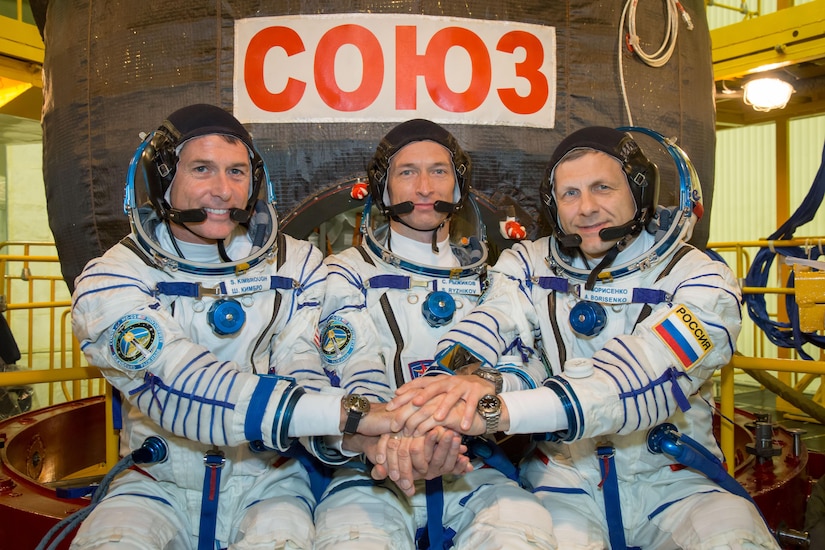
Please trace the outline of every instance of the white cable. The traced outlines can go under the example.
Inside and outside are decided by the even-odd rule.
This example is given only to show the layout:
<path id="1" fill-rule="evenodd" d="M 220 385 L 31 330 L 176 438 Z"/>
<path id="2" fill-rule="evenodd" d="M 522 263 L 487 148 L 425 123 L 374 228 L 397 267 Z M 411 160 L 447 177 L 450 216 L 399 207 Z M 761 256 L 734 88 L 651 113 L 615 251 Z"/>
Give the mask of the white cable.
<path id="1" fill-rule="evenodd" d="M 673 53 L 678 35 L 678 27 L 679 21 L 677 4 L 675 0 L 664 0 L 667 8 L 665 35 L 659 48 L 654 53 L 650 54 L 643 49 L 636 31 L 636 12 L 638 0 L 630 0 L 627 15 L 628 44 L 639 58 L 648 65 L 652 67 L 660 67 L 665 65 L 670 59 Z"/>
<path id="2" fill-rule="evenodd" d="M 617 52 L 619 75 L 621 89 L 621 93 L 627 116 L 629 126 L 634 126 L 631 112 L 627 96 L 623 67 L 624 33 L 624 22 L 630 3 L 634 0 L 628 0 L 625 4 L 621 15 L 619 27 Z"/>
<path id="3" fill-rule="evenodd" d="M 665 32 L 662 42 L 658 49 L 652 54 L 647 53 L 641 46 L 636 29 L 636 11 L 639 0 L 627 0 L 622 11 L 620 21 L 617 54 L 622 96 L 629 123 L 632 127 L 633 121 L 627 97 L 623 68 L 622 53 L 625 46 L 625 23 L 627 27 L 626 46 L 647 65 L 656 68 L 664 66 L 672 57 L 678 36 L 679 16 L 684 20 L 688 30 L 693 30 L 693 25 L 690 16 L 678 0 L 664 0 L 667 8 L 667 16 Z"/>
<path id="4" fill-rule="evenodd" d="M 785 257 L 784 261 L 786 265 L 794 266 L 795 265 L 800 265 L 817 269 L 821 271 L 825 271 L 825 262 L 821 261 L 812 260 L 792 257 Z"/>

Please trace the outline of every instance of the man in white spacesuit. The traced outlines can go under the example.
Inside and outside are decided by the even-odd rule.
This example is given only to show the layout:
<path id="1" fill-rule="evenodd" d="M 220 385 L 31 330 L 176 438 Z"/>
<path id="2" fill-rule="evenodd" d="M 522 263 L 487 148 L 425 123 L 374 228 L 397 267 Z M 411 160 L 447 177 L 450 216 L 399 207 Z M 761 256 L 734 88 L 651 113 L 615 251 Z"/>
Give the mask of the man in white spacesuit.
<path id="1" fill-rule="evenodd" d="M 79 529 L 72 548 L 118 547 L 135 549 L 312 548 L 314 531 L 312 514 L 315 502 L 306 469 L 288 453 L 296 438 L 360 432 L 375 436 L 387 430 L 380 414 L 365 414 L 332 386 L 322 368 L 315 338 L 327 271 L 317 248 L 279 233 L 273 193 L 264 164 L 247 131 L 232 115 L 213 105 L 193 105 L 177 110 L 138 147 L 129 169 L 125 201 L 133 232 L 99 258 L 90 261 L 78 279 L 73 297 L 73 327 L 89 363 L 98 367 L 122 397 L 121 451 L 125 455 L 141 446 L 148 436 L 160 436 L 168 450 L 165 461 L 133 468 L 114 480 L 107 495 Z M 359 444 L 373 462 L 384 462 L 363 439 Z"/>
<path id="2" fill-rule="evenodd" d="M 370 199 L 365 209 L 361 244 L 328 258 L 327 293 L 322 314 L 321 339 L 325 368 L 335 373 L 345 391 L 360 394 L 377 406 L 391 398 L 396 388 L 421 375 L 431 364 L 438 339 L 475 305 L 485 283 L 487 249 L 476 206 L 469 191 L 472 161 L 446 129 L 428 120 L 415 119 L 397 125 L 382 139 L 368 167 Z M 363 549 L 464 548 L 555 548 L 550 516 L 537 500 L 503 473 L 475 459 L 474 470 L 462 476 L 444 476 L 401 491 L 385 482 L 376 482 L 352 464 L 338 469 L 316 512 L 316 549 Z M 468 385 L 477 385 L 485 391 L 528 388 L 528 381 L 543 374 L 525 372 L 520 359 L 500 368 L 479 369 L 475 375 L 458 376 Z M 390 441 L 393 450 L 404 454 L 409 437 Z M 472 452 L 476 444 L 495 449 L 481 441 L 467 441 Z"/>
<path id="3" fill-rule="evenodd" d="M 545 433 L 535 452 L 522 462 L 521 479 L 551 512 L 559 548 L 595 549 L 600 548 L 777 548 L 775 540 L 746 494 L 732 494 L 695 469 L 686 468 L 665 454 L 695 456 L 723 479 L 722 456 L 712 434 L 713 401 L 711 375 L 730 360 L 741 324 L 740 291 L 731 270 L 686 243 L 702 205 L 696 172 L 682 151 L 661 138 L 679 166 L 682 204 L 674 209 L 656 208 L 660 173 L 630 133 L 602 127 L 589 127 L 570 134 L 555 150 L 539 194 L 554 235 L 531 242 L 523 241 L 503 253 L 493 269 L 493 282 L 479 305 L 440 342 L 442 362 L 455 354 L 492 366 L 510 343 L 520 339 L 529 347 L 534 345 L 553 371 L 539 389 L 481 396 L 441 375 L 429 386 L 418 380 L 400 390 L 388 409 L 411 400 L 424 407 L 412 415 L 399 415 L 398 422 L 407 420 L 407 431 L 441 422 L 467 433 L 480 433 L 487 417 L 496 417 L 505 433 Z"/>

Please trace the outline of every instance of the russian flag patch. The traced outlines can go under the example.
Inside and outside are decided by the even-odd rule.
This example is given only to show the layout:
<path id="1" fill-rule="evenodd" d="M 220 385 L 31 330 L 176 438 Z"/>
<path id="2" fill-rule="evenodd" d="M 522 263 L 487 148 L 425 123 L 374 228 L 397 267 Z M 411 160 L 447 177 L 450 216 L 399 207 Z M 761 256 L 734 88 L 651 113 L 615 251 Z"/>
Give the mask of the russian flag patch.
<path id="1" fill-rule="evenodd" d="M 676 356 L 686 370 L 688 370 L 705 356 L 714 346 L 703 325 L 696 316 L 684 305 L 676 304 L 669 315 L 653 327 L 654 332 Z"/>

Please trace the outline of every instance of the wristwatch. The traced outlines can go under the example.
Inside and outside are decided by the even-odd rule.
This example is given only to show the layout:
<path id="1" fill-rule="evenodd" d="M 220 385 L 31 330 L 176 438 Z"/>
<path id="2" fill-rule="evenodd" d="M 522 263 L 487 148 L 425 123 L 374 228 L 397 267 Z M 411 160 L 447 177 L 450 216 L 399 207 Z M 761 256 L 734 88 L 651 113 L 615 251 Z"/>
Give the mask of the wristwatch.
<path id="1" fill-rule="evenodd" d="M 493 383 L 495 388 L 495 394 L 498 394 L 502 392 L 503 384 L 503 378 L 501 372 L 494 368 L 485 366 L 479 366 L 472 374 L 480 377 Z"/>
<path id="2" fill-rule="evenodd" d="M 345 424 L 343 434 L 355 434 L 358 426 L 361 420 L 370 410 L 370 402 L 363 396 L 356 394 L 347 394 L 342 399 L 342 407 L 347 414 L 347 418 Z"/>
<path id="3" fill-rule="evenodd" d="M 498 432 L 498 427 L 501 414 L 501 400 L 497 395 L 487 394 L 480 399 L 477 406 L 477 411 L 486 422 L 486 433 L 490 434 Z"/>

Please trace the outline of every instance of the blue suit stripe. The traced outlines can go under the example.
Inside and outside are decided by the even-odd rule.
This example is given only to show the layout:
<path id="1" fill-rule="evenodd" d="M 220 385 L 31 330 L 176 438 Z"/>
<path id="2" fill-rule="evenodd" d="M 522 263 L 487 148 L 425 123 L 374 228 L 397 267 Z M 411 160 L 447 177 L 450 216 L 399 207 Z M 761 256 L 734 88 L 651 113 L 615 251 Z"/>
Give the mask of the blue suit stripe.
<path id="1" fill-rule="evenodd" d="M 261 429 L 264 414 L 270 398 L 273 394 L 279 379 L 275 377 L 267 376 L 259 376 L 258 381 L 252 395 L 244 422 L 244 435 L 246 440 L 251 441 L 256 441 L 264 439 Z"/>
<path id="2" fill-rule="evenodd" d="M 193 438 L 187 428 L 190 414 L 198 414 L 195 425 L 196 439 L 216 444 L 227 444 L 226 432 L 222 428 L 219 438 L 213 432 L 216 427 L 214 420 L 220 415 L 223 419 L 229 410 L 234 410 L 234 404 L 224 399 L 216 397 L 199 396 L 193 392 L 197 391 L 198 384 L 179 384 L 168 385 L 158 376 L 146 374 L 146 383 L 139 388 L 132 390 L 131 394 L 139 394 L 137 398 L 139 404 L 144 401 L 142 408 L 151 416 L 157 416 L 159 424 L 166 429 L 183 435 L 188 438 Z M 205 410 L 213 419 L 210 424 L 207 438 L 203 437 L 201 424 Z M 238 373 L 223 372 L 223 376 L 216 375 L 216 378 L 230 377 L 230 387 Z M 205 368 L 188 380 L 199 379 L 207 373 Z"/>
<path id="3" fill-rule="evenodd" d="M 637 373 L 619 356 L 612 350 L 606 349 L 601 350 L 625 364 L 624 368 L 618 364 L 609 362 L 605 360 L 597 354 L 594 358 L 594 368 L 600 370 L 606 375 L 610 377 L 621 391 L 620 396 L 625 395 L 626 389 L 634 386 L 633 382 L 630 378 L 631 374 L 636 380 L 637 386 L 642 385 Z M 626 427 L 629 415 L 628 410 L 629 405 L 626 398 L 621 398 L 624 419 L 620 430 Z M 637 418 L 640 412 L 638 403 L 635 403 Z M 623 377 L 624 385 L 620 379 L 619 376 Z"/>
<path id="4" fill-rule="evenodd" d="M 329 271 L 326 277 L 339 276 L 352 286 L 362 290 L 362 294 L 366 293 L 364 288 L 363 280 L 358 273 L 338 263 L 330 262 L 328 265 Z"/>
<path id="5" fill-rule="evenodd" d="M 494 317 L 486 312 L 478 311 L 474 311 L 467 315 L 464 320 L 453 328 L 453 334 L 463 336 L 470 340 L 477 343 L 477 345 L 470 345 L 468 349 L 478 356 L 483 358 L 487 363 L 494 365 L 504 345 L 504 341 L 498 332 L 499 328 L 498 323 Z M 480 330 L 478 335 L 475 331 L 469 332 L 465 329 L 462 329 L 462 326 Z M 495 330 L 491 329 L 483 318 L 487 319 L 495 326 Z M 461 345 L 468 348 L 467 343 L 462 341 Z M 450 340 L 446 339 L 441 342 L 450 342 Z M 489 339 L 484 338 L 485 335 L 489 335 Z M 459 343 L 455 340 L 452 340 L 453 343 Z M 494 343 L 500 344 L 497 347 Z M 478 317 L 482 317 L 481 321 Z"/>
<path id="6" fill-rule="evenodd" d="M 559 432 L 554 435 L 565 441 L 572 441 L 580 439 L 584 431 L 583 418 L 583 412 L 581 406 L 567 380 L 560 377 L 551 377 L 544 381 L 544 386 L 549 388 L 554 391 L 560 400 L 565 414 L 568 421 L 568 428 L 566 432 Z"/>
<path id="7" fill-rule="evenodd" d="M 727 341 L 727 345 L 730 352 L 733 353 L 735 350 L 735 344 L 727 327 L 714 323 L 706 322 L 707 325 L 723 331 L 726 337 Z"/>
<path id="8" fill-rule="evenodd" d="M 532 489 L 533 494 L 537 493 L 544 492 L 563 494 L 572 494 L 589 495 L 584 489 L 571 487 L 542 486 L 538 486 Z"/>
<path id="9" fill-rule="evenodd" d="M 152 292 L 142 284 L 126 283 L 116 285 L 111 285 L 101 288 L 88 291 L 76 296 L 74 299 L 75 305 L 88 296 L 103 292 L 109 292 L 109 291 L 127 288 L 133 288 L 148 296 L 153 296 Z"/>

